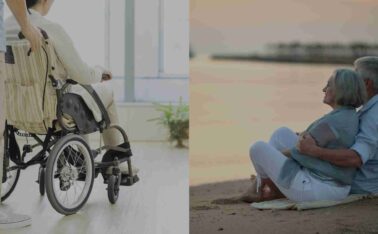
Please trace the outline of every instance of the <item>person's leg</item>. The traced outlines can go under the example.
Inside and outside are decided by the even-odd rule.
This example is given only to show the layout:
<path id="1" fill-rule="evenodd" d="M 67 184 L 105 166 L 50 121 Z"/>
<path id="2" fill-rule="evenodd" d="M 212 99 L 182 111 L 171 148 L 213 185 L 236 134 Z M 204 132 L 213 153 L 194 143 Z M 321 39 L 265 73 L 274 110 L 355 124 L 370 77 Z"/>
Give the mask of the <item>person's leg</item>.
<path id="1" fill-rule="evenodd" d="M 263 191 L 257 191 L 257 187 L 260 187 L 261 178 L 258 177 L 253 179 L 250 188 L 244 193 L 235 200 L 241 200 L 246 202 L 250 202 L 258 200 L 263 199 L 263 198 L 265 193 L 265 197 L 264 199 L 268 199 L 270 197 L 283 197 L 283 195 L 280 191 L 275 185 L 269 178 L 265 178 L 264 181 L 269 187 L 270 189 L 264 191 L 270 191 L 270 194 L 265 192 L 262 194 Z M 269 144 L 273 147 L 279 151 L 285 150 L 294 147 L 298 139 L 298 135 L 287 127 L 281 127 L 274 131 L 270 139 Z"/>
<path id="2" fill-rule="evenodd" d="M 274 131 L 270 138 L 269 143 L 271 145 L 275 148 L 280 151 L 294 147 L 296 144 L 298 139 L 298 135 L 290 129 L 286 127 L 281 127 Z"/>
<path id="3" fill-rule="evenodd" d="M 287 159 L 283 154 L 271 145 L 262 141 L 258 141 L 250 147 L 250 158 L 258 176 L 262 179 L 270 178 L 273 182 L 277 180 L 282 167 Z"/>
<path id="4" fill-rule="evenodd" d="M 114 95 L 113 90 L 109 83 L 103 82 L 104 83 L 99 83 L 92 86 L 100 98 L 104 105 L 107 111 L 111 124 L 119 124 L 118 114 L 115 101 L 114 100 Z M 112 129 L 107 129 L 103 131 L 102 136 L 105 145 L 116 146 L 124 143 L 123 137 L 117 129 L 111 128 Z M 128 174 L 128 166 L 126 162 L 120 164 L 120 168 L 123 173 Z M 134 174 L 140 170 L 133 166 L 133 170 Z"/>
<path id="5" fill-rule="evenodd" d="M 4 53 L 0 53 L 0 181 L 2 184 L 3 175 L 4 145 L 4 141 L 3 136 L 5 124 L 5 119 L 6 113 L 5 115 L 4 90 L 5 69 L 4 64 Z M 17 214 L 6 211 L 2 208 L 0 199 L 0 229 L 14 228 L 27 226 L 31 224 L 31 218 L 26 215 Z M 1 185 L 0 183 L 0 195 L 1 193 Z"/>
<path id="6" fill-rule="evenodd" d="M 119 124 L 118 114 L 116 106 L 114 99 L 114 95 L 113 90 L 109 83 L 104 82 L 102 83 L 92 85 L 93 88 L 96 92 L 100 98 L 104 105 L 107 111 L 111 124 Z M 108 145 L 115 146 L 120 144 L 123 143 L 122 135 L 119 132 L 119 131 L 113 128 L 113 129 L 105 129 L 102 135 L 105 145 Z"/>
<path id="7" fill-rule="evenodd" d="M 258 177 L 252 180 L 252 184 L 245 193 L 240 196 L 230 198 L 222 199 L 218 199 L 214 201 L 214 203 L 221 204 L 231 203 L 246 202 L 250 203 L 256 201 L 260 201 L 263 197 L 261 186 L 261 180 L 267 181 L 272 180 L 273 182 L 277 180 L 280 171 L 284 164 L 287 159 L 285 156 L 271 145 L 265 142 L 259 141 L 252 145 L 250 149 L 250 157 Z"/>
<path id="8" fill-rule="evenodd" d="M 250 148 L 250 156 L 253 164 L 259 177 L 263 179 L 270 179 L 285 196 L 291 200 L 300 202 L 304 201 L 327 200 L 340 200 L 346 197 L 351 186 L 333 186 L 315 178 L 311 175 L 307 169 L 303 169 L 299 171 L 293 180 L 289 188 L 286 188 L 280 185 L 278 178 L 282 168 L 287 158 L 283 156 L 281 152 L 271 146 L 271 145 L 264 142 L 257 142 Z"/>
<path id="9" fill-rule="evenodd" d="M 265 181 L 270 181 L 276 185 L 274 189 L 278 188 L 284 195 L 290 199 L 295 200 L 301 199 L 303 195 L 303 191 L 312 189 L 308 179 L 304 178 L 302 174 L 296 176 L 296 180 L 291 184 L 296 186 L 286 189 L 279 185 L 279 175 L 283 166 L 288 159 L 278 150 L 271 145 L 261 141 L 252 145 L 250 149 L 250 158 L 253 165 L 257 173 L 258 179 Z M 303 184 L 298 184 L 299 180 L 303 180 Z"/>

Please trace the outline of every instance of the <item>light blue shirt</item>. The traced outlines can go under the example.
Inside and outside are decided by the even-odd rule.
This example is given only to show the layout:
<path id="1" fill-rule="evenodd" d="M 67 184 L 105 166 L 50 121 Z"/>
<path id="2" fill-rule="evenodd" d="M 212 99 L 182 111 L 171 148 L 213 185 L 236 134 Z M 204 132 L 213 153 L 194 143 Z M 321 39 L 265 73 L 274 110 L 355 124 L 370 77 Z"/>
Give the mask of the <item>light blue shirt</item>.
<path id="1" fill-rule="evenodd" d="M 359 118 L 354 108 L 350 107 L 339 107 L 312 123 L 306 130 L 318 143 L 319 146 L 331 149 L 349 148 L 353 145 L 356 135 L 359 130 Z M 294 146 L 291 151 L 291 158 L 286 159 L 285 163 L 280 172 L 278 180 L 280 185 L 286 188 L 290 187 L 291 183 L 296 175 L 303 167 L 308 169 L 313 176 L 329 184 L 344 185 L 351 185 L 356 172 L 356 168 L 345 168 L 336 166 L 326 161 L 306 155 L 301 154 Z M 333 137 L 326 137 L 330 134 L 324 131 L 331 131 Z M 324 126 L 328 126 L 325 130 Z"/>
<path id="2" fill-rule="evenodd" d="M 3 0 L 0 0 L 0 52 L 5 52 L 6 50 L 5 36 L 4 23 L 4 4 Z"/>
<path id="3" fill-rule="evenodd" d="M 359 118 L 354 108 L 352 107 L 340 107 L 335 109 L 312 124 L 306 131 L 317 141 L 319 146 L 330 149 L 345 149 L 350 147 L 354 144 L 356 136 L 359 130 Z M 291 152 L 292 158 L 304 167 L 309 169 L 310 173 L 319 179 L 326 181 L 334 181 L 344 185 L 350 185 L 353 183 L 353 179 L 356 173 L 356 168 L 339 167 L 328 162 L 317 158 L 302 154 L 294 147 Z M 320 128 L 318 127 L 322 125 L 326 125 L 332 133 L 333 137 L 328 137 L 329 139 L 320 144 L 319 139 L 323 140 L 327 138 L 327 134 L 325 131 L 324 127 Z"/>
<path id="4" fill-rule="evenodd" d="M 351 193 L 378 193 L 378 95 L 376 95 L 369 100 L 359 112 L 360 124 L 360 128 L 355 143 L 351 148 L 356 151 L 359 155 L 361 159 L 363 164 L 359 170 L 358 170 L 351 188 Z"/>

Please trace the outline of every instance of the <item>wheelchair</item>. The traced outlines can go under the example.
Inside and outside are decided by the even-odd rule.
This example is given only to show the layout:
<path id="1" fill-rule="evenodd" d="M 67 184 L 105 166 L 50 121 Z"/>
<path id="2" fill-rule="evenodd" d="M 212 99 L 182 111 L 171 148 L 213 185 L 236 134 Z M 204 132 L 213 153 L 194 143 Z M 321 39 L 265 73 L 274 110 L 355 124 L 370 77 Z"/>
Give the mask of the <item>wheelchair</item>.
<path id="1" fill-rule="evenodd" d="M 94 180 L 101 174 L 107 187 L 107 192 L 110 203 L 115 204 L 118 199 L 121 185 L 130 186 L 140 180 L 137 175 L 133 173 L 131 158 L 132 154 L 128 138 L 124 130 L 119 126 L 111 124 L 105 107 L 93 88 L 89 84 L 80 86 L 88 92 L 97 104 L 102 116 L 101 121 L 97 121 L 88 106 L 80 95 L 69 92 L 71 86 L 81 85 L 74 81 L 69 79 L 63 80 L 59 79 L 58 63 L 60 62 L 46 32 L 41 30 L 44 40 L 42 48 L 39 52 L 30 52 L 29 44 L 20 32 L 19 36 L 20 40 L 10 42 L 7 46 L 6 59 L 5 102 L 7 117 L 4 135 L 4 156 L 1 201 L 6 200 L 13 192 L 17 184 L 21 171 L 33 165 L 39 164 L 38 180 L 40 195 L 46 194 L 53 208 L 58 212 L 64 215 L 70 215 L 76 213 L 85 205 L 92 191 Z M 110 128 L 118 129 L 123 138 L 123 144 L 116 146 L 101 145 L 93 150 L 82 136 L 91 133 L 100 132 Z M 122 174 L 119 165 L 123 162 L 127 162 L 128 174 Z M 105 148 L 107 151 L 100 162 L 93 161 Z M 25 138 L 27 142 L 20 142 L 20 138 Z M 37 152 L 33 152 L 37 148 L 42 148 Z M 24 143 L 22 147 L 18 147 L 20 143 Z M 30 139 L 34 144 L 29 143 Z"/>

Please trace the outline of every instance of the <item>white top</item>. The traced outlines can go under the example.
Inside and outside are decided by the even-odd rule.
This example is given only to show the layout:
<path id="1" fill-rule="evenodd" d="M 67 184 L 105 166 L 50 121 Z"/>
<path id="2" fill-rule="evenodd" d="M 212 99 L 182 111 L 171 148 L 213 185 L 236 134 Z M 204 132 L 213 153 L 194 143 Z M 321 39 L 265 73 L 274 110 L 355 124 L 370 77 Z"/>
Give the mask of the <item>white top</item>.
<path id="1" fill-rule="evenodd" d="M 72 40 L 63 28 L 59 24 L 49 21 L 38 12 L 32 9 L 30 9 L 31 14 L 29 16 L 30 21 L 33 25 L 42 29 L 46 32 L 54 48 L 60 63 L 57 64 L 56 71 L 59 77 L 55 77 L 63 80 L 71 79 L 81 84 L 88 85 L 98 83 L 101 81 L 105 69 L 100 66 L 91 67 L 83 61 L 75 48 Z M 78 85 L 70 86 L 70 92 L 78 94 L 83 97 L 84 100 L 93 114 L 95 119 L 99 122 L 102 118 L 101 111 L 89 93 L 85 89 Z M 17 22 L 14 16 L 10 16 L 5 21 L 6 38 L 8 42 L 20 40 L 18 37 L 20 31 L 20 27 Z"/>
<path id="2" fill-rule="evenodd" d="M 101 81 L 104 70 L 102 67 L 98 66 L 92 67 L 86 64 L 81 58 L 74 46 L 72 40 L 63 28 L 59 24 L 49 21 L 38 12 L 30 8 L 31 15 L 30 13 L 29 18 L 32 24 L 46 31 L 56 51 L 58 57 L 64 68 L 67 77 L 59 77 L 64 79 L 66 78 L 74 80 L 81 84 L 90 84 L 97 83 Z M 20 28 L 14 16 L 10 16 L 5 21 L 6 37 L 8 41 L 19 40 L 18 35 Z"/>

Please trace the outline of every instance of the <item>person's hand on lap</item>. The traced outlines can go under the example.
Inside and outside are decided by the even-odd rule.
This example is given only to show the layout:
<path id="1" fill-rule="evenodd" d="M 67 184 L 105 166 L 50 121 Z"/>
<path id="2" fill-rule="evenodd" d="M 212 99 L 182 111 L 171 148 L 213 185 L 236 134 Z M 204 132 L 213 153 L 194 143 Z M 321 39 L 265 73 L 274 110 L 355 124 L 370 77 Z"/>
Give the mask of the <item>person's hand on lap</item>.
<path id="1" fill-rule="evenodd" d="M 101 82 L 111 80 L 112 78 L 112 73 L 110 71 L 106 71 L 102 74 L 102 78 Z"/>

